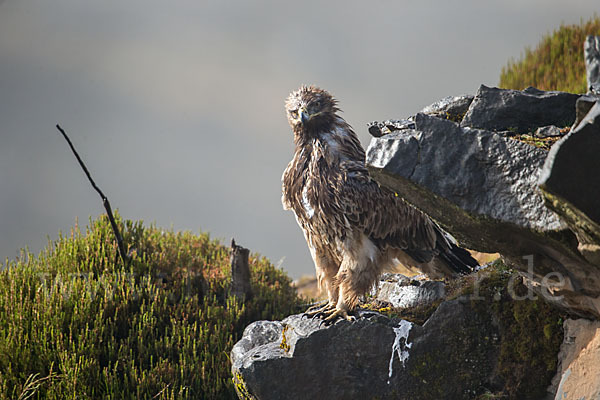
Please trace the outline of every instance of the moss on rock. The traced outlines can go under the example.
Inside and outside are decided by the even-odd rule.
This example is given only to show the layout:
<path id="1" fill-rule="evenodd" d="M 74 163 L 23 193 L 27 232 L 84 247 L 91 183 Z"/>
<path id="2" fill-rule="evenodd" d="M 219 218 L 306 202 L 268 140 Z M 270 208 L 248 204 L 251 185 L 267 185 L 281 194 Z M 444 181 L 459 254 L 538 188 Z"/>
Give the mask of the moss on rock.
<path id="1" fill-rule="evenodd" d="M 478 282 L 478 297 L 472 297 L 471 304 L 479 313 L 492 316 L 493 323 L 498 326 L 500 337 L 500 353 L 497 364 L 498 375 L 503 382 L 503 393 L 510 399 L 538 399 L 544 397 L 551 380 L 555 372 L 558 352 L 563 339 L 563 315 L 523 285 L 520 278 L 503 264 L 499 262 L 493 268 L 485 272 Z"/>

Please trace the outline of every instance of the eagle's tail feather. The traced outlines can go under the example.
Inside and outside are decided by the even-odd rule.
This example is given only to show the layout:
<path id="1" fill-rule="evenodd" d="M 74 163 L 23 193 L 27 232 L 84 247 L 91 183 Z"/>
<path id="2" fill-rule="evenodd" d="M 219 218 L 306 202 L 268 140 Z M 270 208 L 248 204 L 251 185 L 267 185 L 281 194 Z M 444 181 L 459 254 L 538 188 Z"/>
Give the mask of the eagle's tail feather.
<path id="1" fill-rule="evenodd" d="M 450 247 L 444 251 L 439 255 L 447 264 L 452 270 L 459 274 L 467 274 L 473 271 L 475 267 L 479 265 L 477 261 L 473 258 L 469 252 L 453 243 L 449 243 Z"/>

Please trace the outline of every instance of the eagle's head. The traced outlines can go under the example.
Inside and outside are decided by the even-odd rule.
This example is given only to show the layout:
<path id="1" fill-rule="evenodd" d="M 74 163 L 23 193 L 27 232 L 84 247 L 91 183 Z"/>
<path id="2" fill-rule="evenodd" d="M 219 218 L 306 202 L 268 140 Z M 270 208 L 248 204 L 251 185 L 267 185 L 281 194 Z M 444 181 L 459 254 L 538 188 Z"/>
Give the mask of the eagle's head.
<path id="1" fill-rule="evenodd" d="M 337 107 L 337 101 L 326 91 L 320 88 L 313 86 L 303 86 L 291 93 L 287 99 L 285 106 L 288 120 L 292 128 L 296 135 L 308 136 L 312 136 L 317 134 L 321 131 L 327 130 L 337 117 L 336 112 L 340 110 Z"/>

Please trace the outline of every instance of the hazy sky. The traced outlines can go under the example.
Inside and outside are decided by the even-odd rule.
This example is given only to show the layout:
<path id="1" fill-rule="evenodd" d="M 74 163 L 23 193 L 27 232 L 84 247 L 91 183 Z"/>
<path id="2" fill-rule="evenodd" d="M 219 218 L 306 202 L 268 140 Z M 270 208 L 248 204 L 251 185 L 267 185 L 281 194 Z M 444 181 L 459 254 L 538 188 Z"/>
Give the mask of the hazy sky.
<path id="1" fill-rule="evenodd" d="M 228 243 L 231 239 L 278 262 L 294 277 L 315 271 L 303 237 L 291 213 L 282 210 L 280 177 L 293 152 L 292 136 L 282 107 L 286 95 L 303 83 L 314 83 L 331 91 L 339 100 L 347 121 L 354 126 L 366 148 L 369 138 L 365 125 L 370 121 L 404 117 L 445 96 L 474 93 L 480 84 L 497 85 L 502 65 L 562 23 L 576 23 L 600 10 L 599 0 L 403 1 L 165 1 L 0 0 L 0 259 L 14 258 L 23 246 L 37 253 L 49 239 L 57 239 L 59 231 L 68 232 L 78 216 L 81 225 L 105 210 L 54 126 L 58 122 L 67 130 L 97 182 L 123 216 L 178 230 L 206 231 Z"/>

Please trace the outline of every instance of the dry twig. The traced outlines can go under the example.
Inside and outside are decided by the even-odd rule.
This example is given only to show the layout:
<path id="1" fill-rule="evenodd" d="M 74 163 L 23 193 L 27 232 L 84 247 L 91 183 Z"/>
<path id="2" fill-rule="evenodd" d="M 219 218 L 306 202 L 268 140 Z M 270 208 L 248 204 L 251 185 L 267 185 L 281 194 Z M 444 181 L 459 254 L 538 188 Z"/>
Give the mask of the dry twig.
<path id="1" fill-rule="evenodd" d="M 56 127 L 63 136 L 69 145 L 72 151 L 86 175 L 93 188 L 96 190 L 102 199 L 103 205 L 106 211 L 118 244 L 119 253 L 125 265 L 128 265 L 129 259 L 126 253 L 123 240 L 118 227 L 115 221 L 110 204 L 108 199 L 96 184 L 92 178 L 86 166 L 76 150 L 70 139 L 58 123 Z"/>

